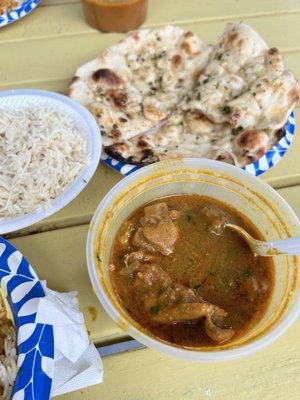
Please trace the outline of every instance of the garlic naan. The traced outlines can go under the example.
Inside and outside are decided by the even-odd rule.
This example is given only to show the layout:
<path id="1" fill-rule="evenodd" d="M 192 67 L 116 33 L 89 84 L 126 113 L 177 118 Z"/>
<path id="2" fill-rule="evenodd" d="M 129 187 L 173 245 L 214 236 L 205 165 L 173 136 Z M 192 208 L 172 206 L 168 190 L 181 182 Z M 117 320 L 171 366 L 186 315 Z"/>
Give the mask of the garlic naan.
<path id="1" fill-rule="evenodd" d="M 201 71 L 207 64 L 212 47 L 207 45 L 197 36 L 191 32 L 187 32 L 180 28 L 172 26 L 152 30 L 146 29 L 135 31 L 126 36 L 122 41 L 111 47 L 97 58 L 79 68 L 76 72 L 69 89 L 69 96 L 86 106 L 96 118 L 101 129 L 104 146 L 110 145 L 116 142 L 129 140 L 139 133 L 146 132 L 152 128 L 159 127 L 186 93 L 192 90 L 196 79 Z"/>
<path id="2" fill-rule="evenodd" d="M 104 151 L 115 159 L 134 164 L 144 165 L 168 158 L 181 157 L 202 157 L 222 160 L 239 166 L 243 166 L 257 160 L 280 139 L 283 127 L 291 111 L 299 100 L 299 85 L 293 74 L 285 69 L 281 55 L 276 48 L 269 48 L 260 35 L 247 25 L 239 23 L 228 25 L 215 46 L 206 45 L 196 34 L 171 26 L 153 30 L 145 29 L 133 32 L 97 58 L 78 69 L 69 90 L 70 96 L 85 105 L 95 116 L 100 126 L 103 137 Z"/>

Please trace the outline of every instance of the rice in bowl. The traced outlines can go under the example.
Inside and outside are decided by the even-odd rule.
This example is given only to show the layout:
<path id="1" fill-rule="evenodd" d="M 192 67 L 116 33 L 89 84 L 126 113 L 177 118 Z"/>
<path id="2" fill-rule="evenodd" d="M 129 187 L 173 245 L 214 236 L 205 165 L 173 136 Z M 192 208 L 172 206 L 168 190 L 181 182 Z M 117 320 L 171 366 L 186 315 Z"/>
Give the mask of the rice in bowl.
<path id="1" fill-rule="evenodd" d="M 74 120 L 59 109 L 51 105 L 43 106 L 29 106 L 25 108 L 0 108 L 0 221 L 9 218 L 20 216 L 42 208 L 49 209 L 50 201 L 56 198 L 69 186 L 88 163 L 87 144 Z"/>

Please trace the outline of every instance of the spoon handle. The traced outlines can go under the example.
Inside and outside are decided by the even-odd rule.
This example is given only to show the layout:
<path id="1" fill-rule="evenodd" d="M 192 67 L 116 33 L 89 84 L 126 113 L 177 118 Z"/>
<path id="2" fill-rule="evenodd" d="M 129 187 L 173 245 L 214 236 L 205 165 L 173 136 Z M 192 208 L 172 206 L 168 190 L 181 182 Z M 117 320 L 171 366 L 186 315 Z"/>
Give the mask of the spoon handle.
<path id="1" fill-rule="evenodd" d="M 282 253 L 293 255 L 300 255 L 300 237 L 293 237 L 295 238 L 284 239 L 286 240 L 275 241 L 269 242 L 270 246 L 278 250 Z"/>

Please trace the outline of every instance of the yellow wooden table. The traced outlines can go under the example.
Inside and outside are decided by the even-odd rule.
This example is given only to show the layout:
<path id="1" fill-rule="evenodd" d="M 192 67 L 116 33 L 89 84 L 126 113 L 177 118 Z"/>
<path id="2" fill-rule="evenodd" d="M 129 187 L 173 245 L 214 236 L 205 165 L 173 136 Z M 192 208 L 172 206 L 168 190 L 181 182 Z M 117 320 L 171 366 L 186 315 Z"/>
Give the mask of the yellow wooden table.
<path id="1" fill-rule="evenodd" d="M 209 364 L 185 362 L 173 359 L 148 349 L 104 358 L 104 384 L 60 397 L 64 400 L 75 399 L 128 400 L 159 400 L 170 399 L 197 400 L 210 398 L 217 400 L 269 400 L 284 399 L 295 400 L 300 398 L 300 342 L 299 337 L 300 323 L 299 319 L 286 334 L 265 350 L 239 361 Z M 79 0 L 44 0 L 40 6 L 29 16 L 18 22 L 0 30 L 0 89 L 32 87 L 64 92 L 77 66 L 89 60 L 122 36 L 118 34 L 102 34 L 90 28 L 84 21 Z M 102 164 L 83 193 L 65 209 L 30 228 L 10 235 L 12 241 L 32 263 L 41 279 L 46 279 L 51 288 L 61 291 L 78 290 L 80 301 L 92 339 L 98 346 L 119 341 L 126 336 L 108 317 L 93 294 L 86 271 L 85 252 L 85 242 L 88 224 L 97 205 L 105 194 L 121 177 Z M 173 23 L 196 32 L 207 42 L 215 41 L 228 21 L 244 21 L 257 30 L 270 45 L 279 47 L 285 57 L 286 65 L 300 77 L 300 0 L 150 0 L 150 7 L 146 26 L 157 26 Z M 300 135 L 296 136 L 293 145 L 282 161 L 263 176 L 289 202 L 300 217 Z M 300 113 L 297 107 L 295 119 L 300 120 Z"/>

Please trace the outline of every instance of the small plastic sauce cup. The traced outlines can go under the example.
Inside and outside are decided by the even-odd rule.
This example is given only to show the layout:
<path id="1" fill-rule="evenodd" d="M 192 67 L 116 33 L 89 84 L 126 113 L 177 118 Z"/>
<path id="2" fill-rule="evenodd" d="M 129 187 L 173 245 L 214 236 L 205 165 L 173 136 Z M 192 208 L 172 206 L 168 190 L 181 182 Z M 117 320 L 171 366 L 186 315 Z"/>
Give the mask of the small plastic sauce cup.
<path id="1" fill-rule="evenodd" d="M 127 32 L 137 28 L 145 21 L 147 13 L 148 4 L 148 0 L 82 0 L 82 4 L 85 17 L 88 24 L 95 28 L 104 32 Z"/>

